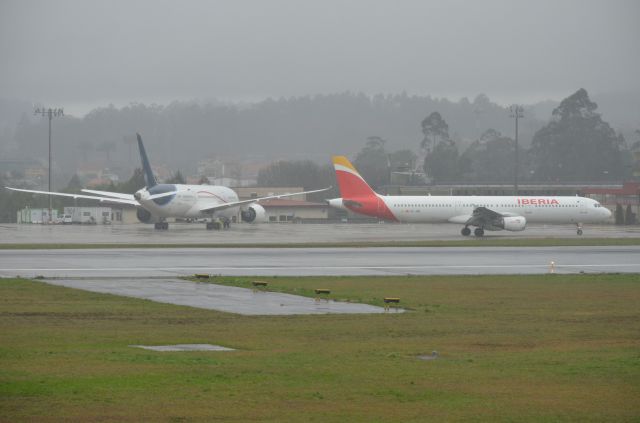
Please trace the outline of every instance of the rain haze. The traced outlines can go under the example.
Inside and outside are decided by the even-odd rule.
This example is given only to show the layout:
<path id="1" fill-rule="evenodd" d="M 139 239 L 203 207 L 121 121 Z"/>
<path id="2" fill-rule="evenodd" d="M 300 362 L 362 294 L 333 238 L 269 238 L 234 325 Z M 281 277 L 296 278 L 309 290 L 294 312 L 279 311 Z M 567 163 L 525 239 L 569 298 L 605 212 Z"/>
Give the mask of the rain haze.
<path id="1" fill-rule="evenodd" d="M 66 112 L 80 117 L 92 108 L 112 103 L 119 107 L 134 102 L 166 104 L 173 100 L 216 99 L 235 102 L 352 91 L 368 94 L 406 92 L 412 95 L 428 95 L 458 99 L 483 93 L 500 104 L 527 103 L 549 99 L 559 100 L 583 86 L 593 93 L 639 91 L 638 70 L 640 64 L 638 19 L 640 4 L 636 1 L 481 1 L 346 1 L 182 1 L 4 1 L 0 5 L 0 56 L 4 58 L 0 90 L 2 96 L 55 105 L 65 105 Z"/>
<path id="2" fill-rule="evenodd" d="M 136 165 L 131 142 L 137 131 L 144 136 L 154 162 L 168 173 L 180 170 L 191 180 L 199 181 L 203 176 L 231 177 L 243 184 L 287 184 L 287 180 L 259 178 L 258 172 L 278 160 L 309 160 L 328 167 L 331 155 L 343 154 L 355 159 L 359 152 L 376 154 L 403 151 L 396 165 L 431 172 L 427 165 L 425 119 L 437 115 L 461 158 L 474 142 L 491 139 L 514 146 L 514 126 L 508 107 L 523 104 L 525 117 L 519 127 L 519 146 L 527 149 L 563 100 L 578 92 L 574 105 L 593 100 L 604 122 L 612 126 L 607 142 L 617 144 L 617 133 L 635 143 L 640 103 L 638 28 L 640 5 L 637 1 L 441 1 L 185 1 L 62 1 L 55 2 L 35 1 L 4 1 L 0 3 L 0 56 L 4 58 L 0 81 L 0 152 L 10 163 L 5 166 L 18 184 L 42 187 L 47 178 L 25 181 L 15 167 L 19 161 L 26 170 L 30 159 L 47 168 L 46 121 L 32 112 L 39 107 L 64 108 L 65 117 L 54 124 L 53 176 L 56 186 L 65 186 L 79 169 L 89 167 L 127 181 Z M 503 183 L 510 170 L 501 175 L 473 175 L 471 169 L 495 169 L 512 160 L 491 152 L 497 163 L 467 163 L 456 173 L 433 177 L 433 181 L 492 180 Z M 540 168 L 522 171 L 534 176 L 548 174 Z M 606 176 L 615 177 L 608 169 L 621 166 L 617 161 L 606 165 Z M 325 169 L 326 183 L 332 186 L 333 174 Z M 368 175 L 389 173 L 379 168 Z M 82 184 L 101 184 L 81 178 Z M 481 157 L 471 150 L 466 156 Z"/>
<path id="3" fill-rule="evenodd" d="M 640 7 L 640 0 L 0 0 L 0 416 L 0 421 L 403 421 L 640 421 Z"/>

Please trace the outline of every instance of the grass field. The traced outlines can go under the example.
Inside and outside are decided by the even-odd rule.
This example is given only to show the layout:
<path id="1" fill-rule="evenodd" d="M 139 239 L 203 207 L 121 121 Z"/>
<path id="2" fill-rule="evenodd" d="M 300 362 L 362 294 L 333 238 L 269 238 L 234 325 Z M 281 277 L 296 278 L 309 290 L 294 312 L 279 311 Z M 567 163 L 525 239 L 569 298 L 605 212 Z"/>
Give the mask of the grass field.
<path id="1" fill-rule="evenodd" d="M 575 275 L 431 277 L 266 278 L 272 289 L 311 295 L 313 288 L 331 288 L 333 298 L 379 304 L 384 296 L 398 296 L 410 312 L 400 314 L 263 317 L 248 317 L 62 288 L 28 280 L 0 279 L 0 421 L 138 422 L 245 421 L 389 422 L 410 421 L 640 421 L 640 275 Z M 213 343 L 238 349 L 233 352 L 153 352 L 128 347 L 133 344 L 161 345 L 175 343 Z M 440 358 L 430 361 L 419 360 L 416 356 L 438 350 Z M 223 277 L 223 283 L 243 285 L 249 280 Z"/>

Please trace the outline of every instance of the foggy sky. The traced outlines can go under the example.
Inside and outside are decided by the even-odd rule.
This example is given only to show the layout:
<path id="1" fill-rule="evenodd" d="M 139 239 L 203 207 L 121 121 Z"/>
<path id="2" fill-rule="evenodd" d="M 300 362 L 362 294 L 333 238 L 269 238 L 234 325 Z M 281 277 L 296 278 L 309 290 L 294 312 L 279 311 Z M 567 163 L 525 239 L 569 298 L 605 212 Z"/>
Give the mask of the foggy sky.
<path id="1" fill-rule="evenodd" d="M 432 94 L 456 99 L 484 93 L 502 103 L 560 99 L 583 87 L 591 92 L 639 91 L 640 39 L 640 2 L 633 0 L 458 1 L 294 0 L 179 1 L 129 0 L 124 1 L 52 0 L 36 1 L 2 0 L 0 4 L 0 95 L 64 107 L 72 113 L 87 113 L 86 107 L 113 103 L 121 105 L 134 101 L 165 103 L 174 99 L 258 100 L 263 98 L 341 92 Z"/>

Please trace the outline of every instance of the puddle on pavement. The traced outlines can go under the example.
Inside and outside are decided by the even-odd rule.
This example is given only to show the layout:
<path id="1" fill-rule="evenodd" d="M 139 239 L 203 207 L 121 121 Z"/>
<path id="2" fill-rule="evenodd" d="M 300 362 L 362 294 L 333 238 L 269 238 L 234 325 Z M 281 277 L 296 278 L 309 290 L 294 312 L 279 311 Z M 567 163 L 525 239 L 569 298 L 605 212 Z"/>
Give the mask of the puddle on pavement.
<path id="1" fill-rule="evenodd" d="M 235 349 L 225 347 L 217 345 L 207 344 L 178 344 L 174 345 L 161 345 L 157 346 L 135 345 L 130 345 L 130 347 L 140 348 L 148 350 L 163 352 L 173 352 L 196 351 L 235 351 Z"/>

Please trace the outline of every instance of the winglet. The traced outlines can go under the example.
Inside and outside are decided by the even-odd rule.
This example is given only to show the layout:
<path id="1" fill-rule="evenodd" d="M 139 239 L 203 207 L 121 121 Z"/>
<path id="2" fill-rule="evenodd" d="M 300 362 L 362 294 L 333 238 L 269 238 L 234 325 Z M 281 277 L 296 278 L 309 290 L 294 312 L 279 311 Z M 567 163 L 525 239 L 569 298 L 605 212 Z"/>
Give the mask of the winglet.
<path id="1" fill-rule="evenodd" d="M 369 197 L 371 196 L 376 197 L 377 195 L 365 181 L 350 161 L 344 156 L 333 156 L 332 159 L 341 196 L 345 199 Z"/>
<path id="2" fill-rule="evenodd" d="M 148 189 L 156 185 L 157 183 L 150 166 L 140 134 L 136 133 L 140 155 L 144 174 L 146 185 Z"/>

